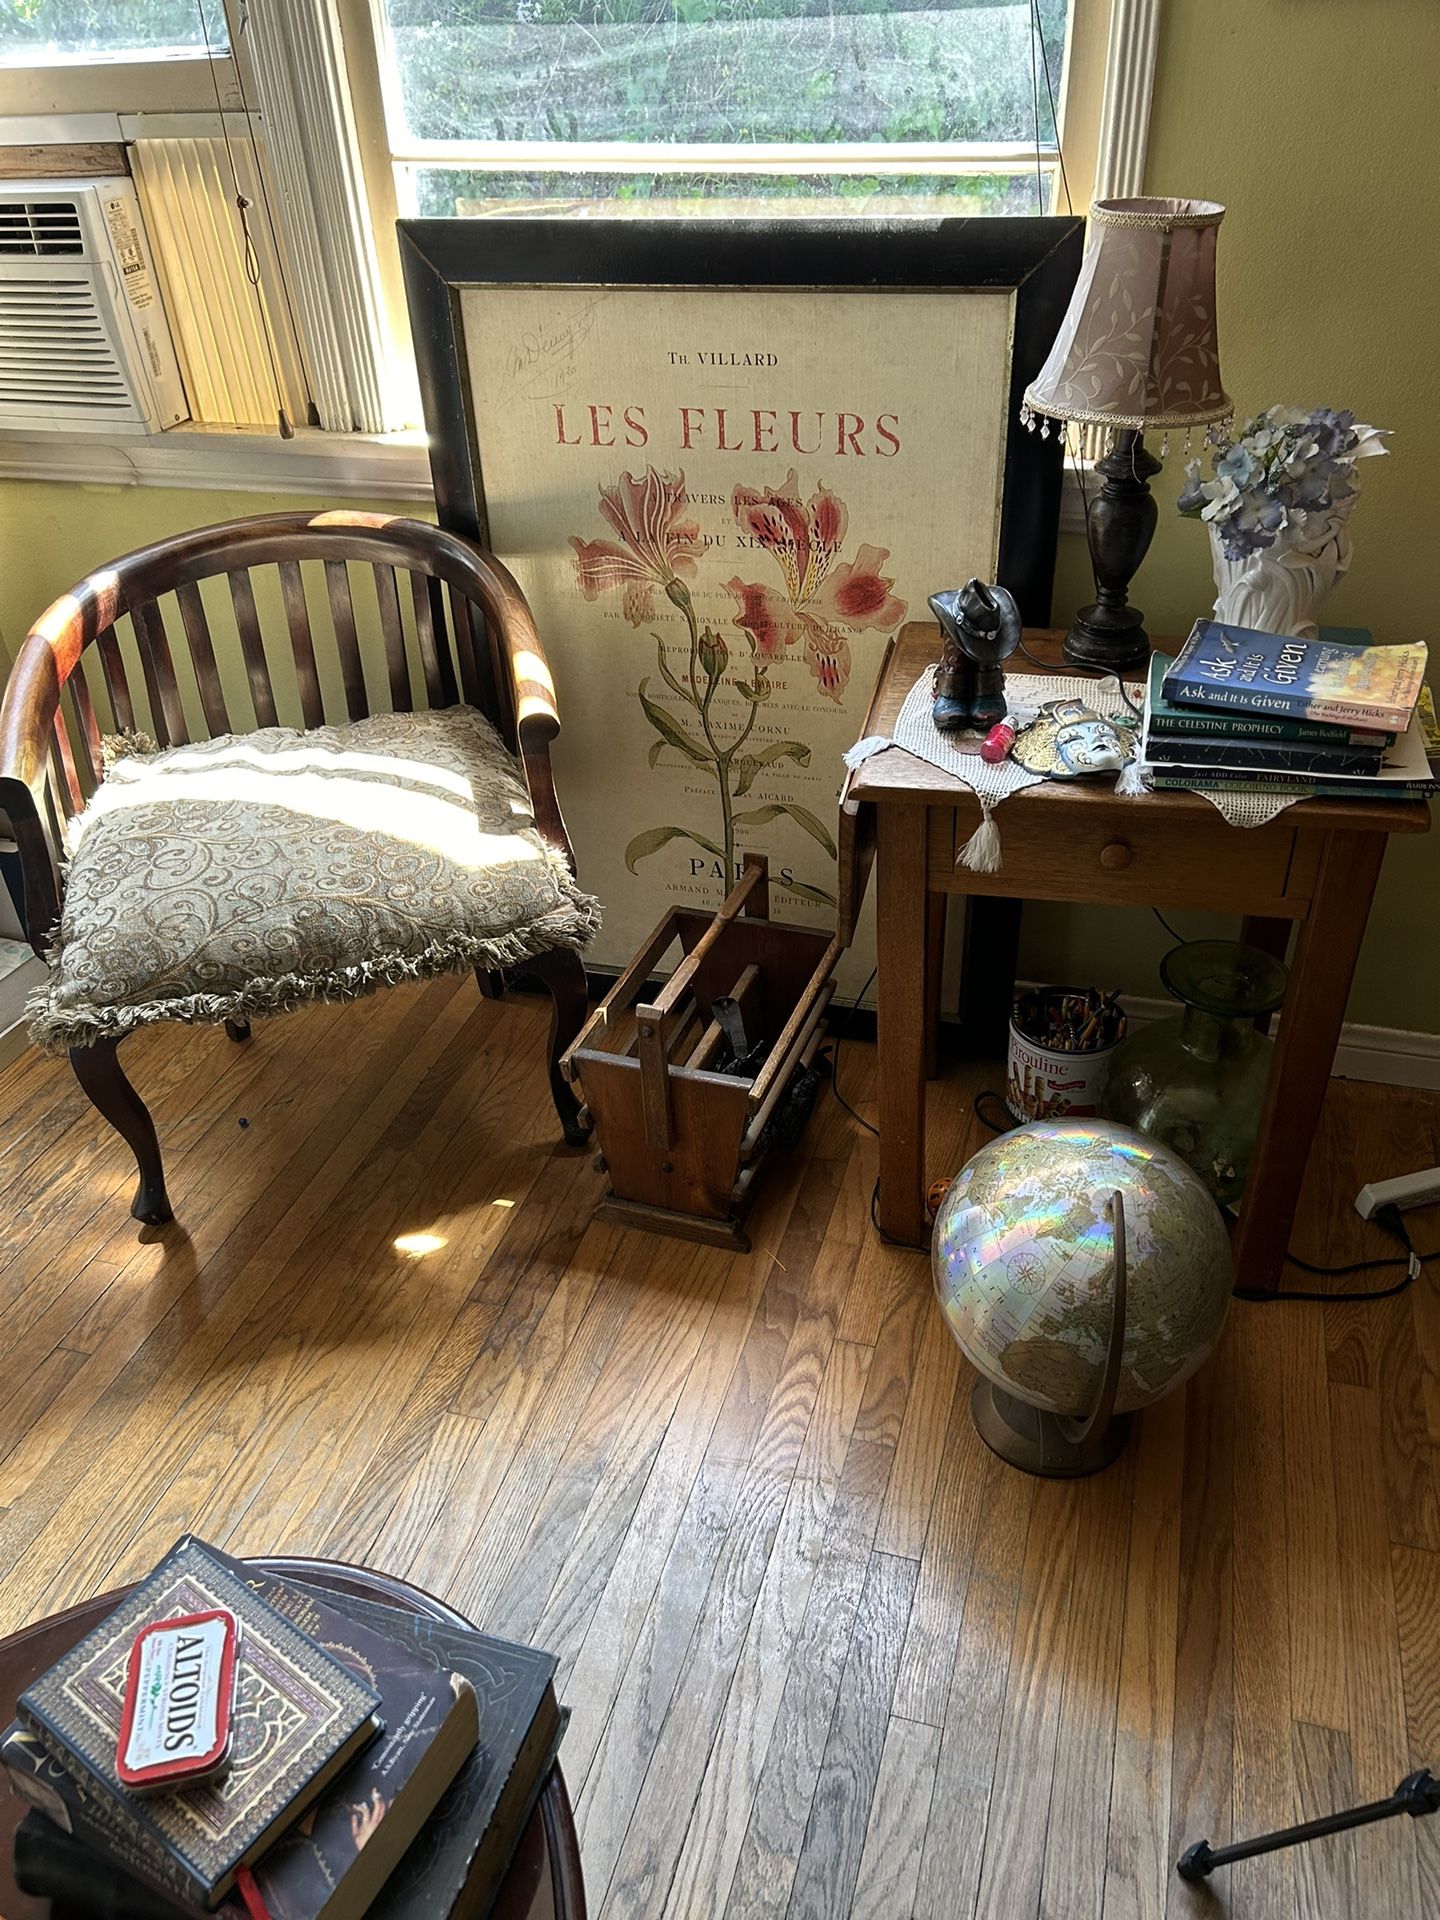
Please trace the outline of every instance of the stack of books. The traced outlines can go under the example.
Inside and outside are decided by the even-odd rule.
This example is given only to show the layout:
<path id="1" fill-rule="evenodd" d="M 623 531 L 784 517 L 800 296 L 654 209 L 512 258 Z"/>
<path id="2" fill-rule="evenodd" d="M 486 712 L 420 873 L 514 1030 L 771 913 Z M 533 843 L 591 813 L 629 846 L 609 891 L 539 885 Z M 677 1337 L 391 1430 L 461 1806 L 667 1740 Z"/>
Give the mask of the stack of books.
<path id="1" fill-rule="evenodd" d="M 1152 655 L 1140 752 L 1148 782 L 1158 788 L 1269 790 L 1279 786 L 1312 797 L 1393 797 L 1432 793 L 1437 783 L 1434 707 L 1424 682 L 1427 654 L 1424 645 L 1374 646 L 1364 631 L 1325 631 L 1311 642 L 1201 619 L 1176 658 Z"/>
<path id="2" fill-rule="evenodd" d="M 108 1618 L 20 1695 L 17 1720 L 0 1736 L 0 1757 L 12 1788 L 33 1805 L 17 1832 L 14 1871 L 21 1890 L 50 1899 L 57 1914 L 167 1920 L 218 1912 L 228 1920 L 443 1920 L 478 1920 L 490 1907 L 555 1756 L 564 1724 L 555 1698 L 553 1657 L 246 1563 L 186 1536 Z"/>

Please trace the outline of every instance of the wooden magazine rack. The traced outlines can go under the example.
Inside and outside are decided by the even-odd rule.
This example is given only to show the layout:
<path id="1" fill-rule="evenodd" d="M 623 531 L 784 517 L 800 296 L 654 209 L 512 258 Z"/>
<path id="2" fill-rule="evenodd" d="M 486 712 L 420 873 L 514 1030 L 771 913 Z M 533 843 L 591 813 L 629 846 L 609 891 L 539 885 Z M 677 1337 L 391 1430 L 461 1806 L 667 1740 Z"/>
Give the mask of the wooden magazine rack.
<path id="1" fill-rule="evenodd" d="M 798 1066 L 809 1066 L 820 1043 L 841 941 L 823 931 L 782 925 L 769 920 L 768 863 L 763 855 L 745 854 L 743 875 L 716 914 L 672 909 L 591 1016 L 561 1063 L 593 1117 L 610 1186 L 595 1217 L 733 1248 L 749 1248 L 743 1224 L 768 1143 L 765 1132 Z M 738 1004 L 749 1040 L 766 1042 L 764 1056 L 752 1078 L 713 1070 L 728 1044 L 711 1005 L 728 995 Z M 652 1002 L 639 998 L 669 949 L 678 942 L 683 957 Z"/>

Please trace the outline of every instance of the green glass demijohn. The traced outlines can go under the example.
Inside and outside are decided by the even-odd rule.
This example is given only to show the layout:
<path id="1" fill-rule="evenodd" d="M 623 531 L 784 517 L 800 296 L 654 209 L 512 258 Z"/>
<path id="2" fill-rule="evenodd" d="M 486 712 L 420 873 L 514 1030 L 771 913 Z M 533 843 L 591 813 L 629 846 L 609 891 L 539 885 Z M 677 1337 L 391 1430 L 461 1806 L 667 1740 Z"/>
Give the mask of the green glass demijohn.
<path id="1" fill-rule="evenodd" d="M 1218 940 L 1185 943 L 1172 949 L 1161 962 L 1161 977 L 1168 992 L 1184 1004 L 1182 1013 L 1139 1029 L 1115 1050 L 1101 1099 L 1102 1117 L 1136 1128 L 1165 1144 L 1191 1167 L 1222 1206 L 1236 1202 L 1243 1190 L 1257 1131 L 1270 1060 L 1270 1042 L 1252 1023 L 1281 1004 L 1287 980 L 1286 966 L 1270 955 L 1239 943 Z"/>

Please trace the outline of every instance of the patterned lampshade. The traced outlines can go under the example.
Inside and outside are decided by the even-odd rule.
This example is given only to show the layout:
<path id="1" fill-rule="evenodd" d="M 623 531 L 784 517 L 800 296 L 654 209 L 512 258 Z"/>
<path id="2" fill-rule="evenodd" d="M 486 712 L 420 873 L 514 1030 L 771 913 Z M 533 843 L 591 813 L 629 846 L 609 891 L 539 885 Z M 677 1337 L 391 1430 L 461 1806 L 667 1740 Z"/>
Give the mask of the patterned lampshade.
<path id="1" fill-rule="evenodd" d="M 1098 201 L 1092 206 L 1086 252 L 1067 313 L 1045 365 L 1025 393 L 1022 414 L 1029 424 L 1033 415 L 1115 429 L 1186 428 L 1231 417 L 1233 408 L 1221 384 L 1215 306 L 1215 261 L 1218 230 L 1225 208 L 1215 203 L 1189 199 L 1133 198 Z"/>

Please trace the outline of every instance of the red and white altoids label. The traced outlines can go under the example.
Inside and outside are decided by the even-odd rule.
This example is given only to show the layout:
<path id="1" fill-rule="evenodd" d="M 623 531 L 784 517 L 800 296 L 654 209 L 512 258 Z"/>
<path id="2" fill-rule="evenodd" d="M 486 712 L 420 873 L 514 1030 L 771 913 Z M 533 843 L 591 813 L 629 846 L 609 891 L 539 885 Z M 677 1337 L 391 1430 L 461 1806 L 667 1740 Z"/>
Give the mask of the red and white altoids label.
<path id="1" fill-rule="evenodd" d="M 221 1609 L 173 1618 L 143 1628 L 135 1638 L 128 1661 L 125 1697 L 117 1751 L 117 1775 L 125 1786 L 139 1790 L 187 1785 L 219 1772 L 229 1757 L 239 1626 L 232 1612 Z"/>

